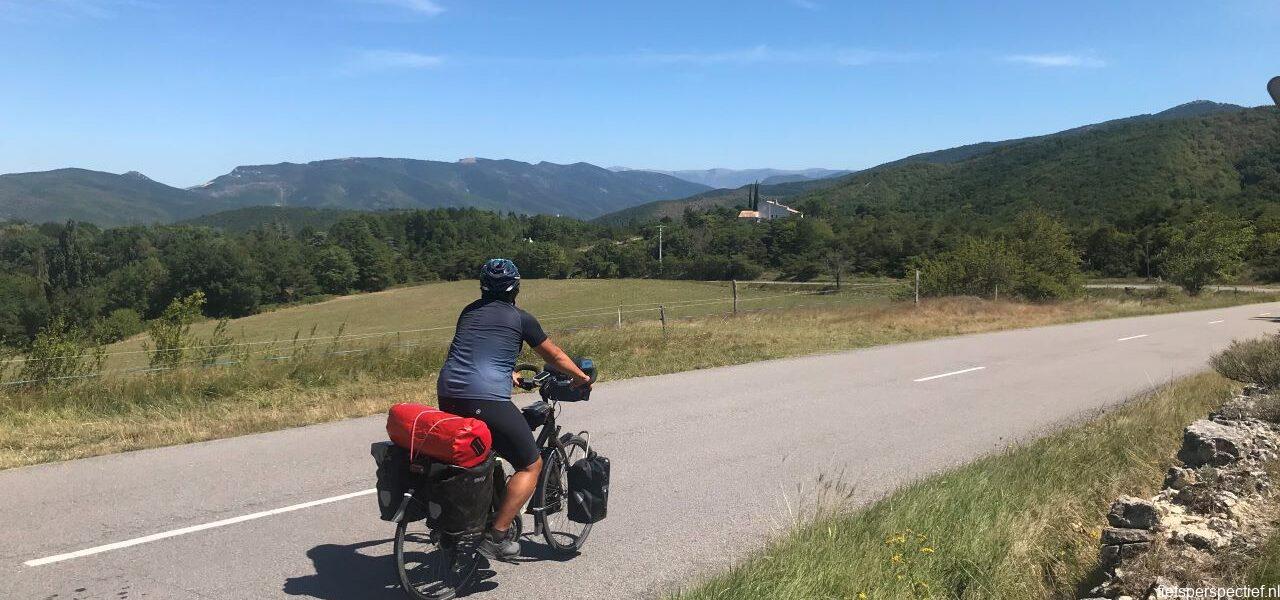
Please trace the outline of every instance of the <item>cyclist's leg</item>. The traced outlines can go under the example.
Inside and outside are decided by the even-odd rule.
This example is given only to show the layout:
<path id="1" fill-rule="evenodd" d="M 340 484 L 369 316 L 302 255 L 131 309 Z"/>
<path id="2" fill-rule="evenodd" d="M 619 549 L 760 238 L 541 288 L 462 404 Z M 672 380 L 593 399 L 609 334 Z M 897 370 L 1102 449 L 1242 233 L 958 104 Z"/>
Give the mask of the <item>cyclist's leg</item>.
<path id="1" fill-rule="evenodd" d="M 513 402 L 506 401 L 440 399 L 440 408 L 447 412 L 476 418 L 486 423 L 492 435 L 494 451 L 513 466 L 515 472 L 507 483 L 505 496 L 499 505 L 493 528 L 500 532 L 505 532 L 522 507 L 531 497 L 536 489 L 542 462 L 535 440 L 527 422 Z"/>

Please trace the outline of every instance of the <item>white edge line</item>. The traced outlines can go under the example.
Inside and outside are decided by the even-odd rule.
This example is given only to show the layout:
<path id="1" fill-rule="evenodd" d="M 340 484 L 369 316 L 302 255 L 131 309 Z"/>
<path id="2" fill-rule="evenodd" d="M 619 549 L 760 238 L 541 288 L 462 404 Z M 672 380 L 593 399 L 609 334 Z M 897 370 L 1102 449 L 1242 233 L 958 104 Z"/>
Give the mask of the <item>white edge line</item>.
<path id="1" fill-rule="evenodd" d="M 1148 337 L 1148 334 L 1140 334 L 1138 335 L 1130 336 L 1117 339 L 1118 342 L 1121 342 Z"/>
<path id="2" fill-rule="evenodd" d="M 377 489 L 368 489 L 355 492 L 245 515 L 150 535 L 67 553 L 27 561 L 22 564 L 28 567 L 34 567 L 129 547 L 196 532 L 303 509 L 375 493 Z"/>
<path id="3" fill-rule="evenodd" d="M 1218 324 L 1223 323 L 1226 321 L 1224 320 L 1213 320 L 1215 321 L 1211 321 L 1207 324 Z"/>
<path id="4" fill-rule="evenodd" d="M 913 380 L 913 382 L 923 382 L 946 377 L 962 374 L 985 369 L 985 366 L 976 367 L 935 375 L 921 378 Z"/>

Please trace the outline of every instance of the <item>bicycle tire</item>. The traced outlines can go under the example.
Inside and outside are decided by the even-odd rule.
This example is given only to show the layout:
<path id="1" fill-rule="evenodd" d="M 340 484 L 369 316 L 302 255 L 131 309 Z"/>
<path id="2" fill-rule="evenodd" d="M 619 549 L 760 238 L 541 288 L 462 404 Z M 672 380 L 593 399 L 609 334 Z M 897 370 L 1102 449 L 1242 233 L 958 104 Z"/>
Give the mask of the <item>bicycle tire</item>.
<path id="1" fill-rule="evenodd" d="M 404 593 L 416 600 L 451 600 L 461 594 L 472 581 L 482 558 L 474 552 L 460 552 L 441 540 L 439 533 L 427 529 L 424 521 L 403 521 L 397 526 L 394 544 L 394 552 L 398 574 Z M 409 556 L 426 550 L 426 555 L 421 562 L 412 562 Z M 408 549 L 410 545 L 421 546 L 420 550 Z M 410 527 L 420 527 L 422 531 L 411 531 Z M 466 561 L 458 565 L 459 560 Z"/>
<path id="2" fill-rule="evenodd" d="M 534 499 L 536 506 L 551 508 L 558 504 L 559 511 L 548 511 L 537 514 L 544 538 L 550 548 L 558 554 L 567 555 L 576 554 L 585 543 L 593 525 L 570 522 L 567 517 L 567 469 L 573 462 L 586 456 L 588 446 L 584 439 L 575 435 L 563 437 L 564 454 L 559 450 L 549 453 L 542 469 L 538 488 L 541 492 L 540 497 Z M 559 498 L 553 496 L 558 492 Z"/>

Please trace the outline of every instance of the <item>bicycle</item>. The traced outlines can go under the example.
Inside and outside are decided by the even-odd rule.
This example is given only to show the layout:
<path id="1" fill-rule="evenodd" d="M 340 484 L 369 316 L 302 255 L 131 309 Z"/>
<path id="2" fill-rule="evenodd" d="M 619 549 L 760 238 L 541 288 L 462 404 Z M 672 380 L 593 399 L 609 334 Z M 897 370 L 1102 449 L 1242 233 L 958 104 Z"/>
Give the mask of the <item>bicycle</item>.
<path id="1" fill-rule="evenodd" d="M 589 432 L 562 434 L 556 417 L 562 401 L 557 391 L 567 389 L 568 381 L 563 375 L 522 363 L 516 366 L 516 372 L 533 371 L 536 375 L 520 385 L 525 390 L 539 389 L 541 400 L 521 410 L 532 430 L 539 431 L 536 440 L 543 462 L 538 485 L 524 512 L 534 516 L 534 535 L 541 535 L 555 554 L 575 555 L 586 541 L 593 525 L 568 521 L 565 503 L 568 466 L 587 455 Z M 394 543 L 394 553 L 400 582 L 407 595 L 416 600 L 450 600 L 462 593 L 471 585 L 484 559 L 476 552 L 482 533 L 463 535 L 449 534 L 432 528 L 426 509 L 411 489 L 405 494 L 394 520 L 398 523 Z M 491 520 L 505 492 L 508 475 L 503 460 L 499 458 L 494 463 L 492 498 L 489 513 Z M 411 472 L 420 477 L 414 489 L 425 489 L 428 473 L 433 469 L 447 469 L 451 466 L 425 461 L 415 462 Z M 523 533 L 523 519 L 517 515 L 508 531 L 509 539 L 518 539 Z"/>
<path id="2" fill-rule="evenodd" d="M 541 428 L 536 440 L 543 462 L 538 485 L 526 511 L 535 517 L 534 535 L 541 534 L 550 548 L 558 554 L 572 555 L 582 548 L 593 526 L 568 520 L 565 502 L 568 485 L 567 468 L 578 460 L 587 456 L 589 448 L 589 432 L 563 433 L 556 419 L 562 400 L 557 397 L 557 391 L 565 389 L 570 384 L 567 377 L 548 370 L 540 370 L 530 364 L 516 365 L 516 373 L 531 371 L 536 373 L 532 380 L 523 382 L 521 386 L 525 390 L 539 389 L 540 401 L 521 410 L 533 431 Z"/>

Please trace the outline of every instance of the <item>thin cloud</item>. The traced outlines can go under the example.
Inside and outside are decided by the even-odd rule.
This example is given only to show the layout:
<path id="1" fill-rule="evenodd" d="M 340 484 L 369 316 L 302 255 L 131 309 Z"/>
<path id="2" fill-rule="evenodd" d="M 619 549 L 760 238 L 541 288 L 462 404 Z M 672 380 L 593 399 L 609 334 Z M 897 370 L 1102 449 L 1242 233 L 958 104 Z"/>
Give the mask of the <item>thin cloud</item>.
<path id="1" fill-rule="evenodd" d="M 922 54 L 878 51 L 862 49 L 839 48 L 779 49 L 763 45 L 748 48 L 703 52 L 643 52 L 622 57 L 625 61 L 653 65 L 687 65 L 704 66 L 727 65 L 755 65 L 766 64 L 813 65 L 828 64 L 844 66 L 861 66 L 879 63 L 910 62 L 923 58 Z"/>
<path id="2" fill-rule="evenodd" d="M 1004 56 L 1004 61 L 1046 68 L 1098 68 L 1106 66 L 1106 62 L 1096 57 L 1076 54 L 1021 54 Z"/>
<path id="3" fill-rule="evenodd" d="M 52 19 L 105 19 L 114 17 L 121 8 L 130 7 L 151 7 L 151 3 L 138 0 L 0 0 L 0 20 L 23 22 Z"/>
<path id="4" fill-rule="evenodd" d="M 438 15 L 446 10 L 434 0 L 360 0 L 363 2 L 371 4 L 377 4 L 396 8 L 408 11 L 419 15 L 431 17 Z"/>
<path id="5" fill-rule="evenodd" d="M 355 53 L 346 63 L 340 71 L 345 74 L 351 74 L 392 70 L 414 70 L 434 68 L 444 64 L 444 58 L 440 56 L 423 54 L 408 51 L 392 50 L 362 50 Z"/>

